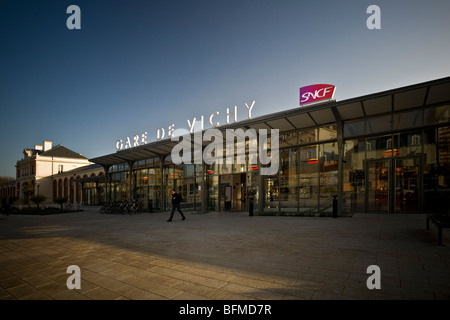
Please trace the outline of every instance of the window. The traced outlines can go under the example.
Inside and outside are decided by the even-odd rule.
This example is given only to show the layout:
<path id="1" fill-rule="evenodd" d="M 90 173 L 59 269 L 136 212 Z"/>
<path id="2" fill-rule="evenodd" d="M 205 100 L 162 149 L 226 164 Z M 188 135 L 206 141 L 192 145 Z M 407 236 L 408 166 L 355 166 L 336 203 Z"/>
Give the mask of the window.
<path id="1" fill-rule="evenodd" d="M 346 137 L 350 137 L 354 136 L 363 135 L 365 132 L 365 124 L 364 120 L 360 120 L 353 122 L 349 122 L 345 123 L 344 128 L 344 136 Z"/>
<path id="2" fill-rule="evenodd" d="M 58 173 L 62 173 L 63 171 L 63 165 L 58 165 Z"/>

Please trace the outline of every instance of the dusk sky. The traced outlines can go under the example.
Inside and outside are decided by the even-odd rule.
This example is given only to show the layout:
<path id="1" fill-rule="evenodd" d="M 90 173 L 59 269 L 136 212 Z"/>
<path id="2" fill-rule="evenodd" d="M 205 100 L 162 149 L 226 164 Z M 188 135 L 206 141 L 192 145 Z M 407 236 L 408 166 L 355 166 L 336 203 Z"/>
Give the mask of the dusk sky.
<path id="1" fill-rule="evenodd" d="M 23 150 L 49 140 L 92 158 L 116 152 L 115 141 L 148 131 L 148 142 L 156 141 L 156 130 L 174 124 L 175 128 L 187 128 L 187 121 L 219 111 L 218 121 L 225 125 L 225 108 L 239 107 L 238 120 L 245 120 L 245 104 L 254 101 L 253 118 L 280 111 L 299 108 L 299 87 L 325 82 L 336 85 L 335 97 L 337 101 L 450 76 L 450 0 L 413 1 L 381 0 L 321 1 L 278 0 L 112 0 L 30 1 L 0 0 L 0 39 L 1 43 L 0 78 L 1 137 L 0 176 L 15 176 L 15 162 L 23 158 Z M 378 5 L 381 10 L 381 30 L 369 30 L 365 22 L 371 15 L 365 12 L 370 5 Z M 66 22 L 71 15 L 65 12 L 70 5 L 77 5 L 81 10 L 81 30 L 67 29 Z"/>

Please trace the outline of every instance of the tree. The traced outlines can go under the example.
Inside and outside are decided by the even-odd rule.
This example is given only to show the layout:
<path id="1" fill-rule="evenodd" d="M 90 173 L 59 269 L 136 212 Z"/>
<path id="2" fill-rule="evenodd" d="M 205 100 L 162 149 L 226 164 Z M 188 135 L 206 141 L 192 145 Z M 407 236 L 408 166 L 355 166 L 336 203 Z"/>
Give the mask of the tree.
<path id="1" fill-rule="evenodd" d="M 30 200 L 37 205 L 37 209 L 40 209 L 39 205 L 46 200 L 46 197 L 42 195 L 35 195 L 31 196 Z"/>
<path id="2" fill-rule="evenodd" d="M 65 197 L 58 197 L 54 198 L 54 202 L 61 205 L 61 211 L 63 211 L 63 204 L 67 202 L 68 201 L 68 197 L 67 196 Z"/>
<path id="3" fill-rule="evenodd" d="M 25 196 L 25 200 L 26 199 L 28 203 L 28 207 L 30 206 L 30 202 L 28 201 L 29 197 L 30 196 L 34 194 L 34 187 L 30 180 L 29 182 L 25 182 L 22 186 L 22 191 Z"/>

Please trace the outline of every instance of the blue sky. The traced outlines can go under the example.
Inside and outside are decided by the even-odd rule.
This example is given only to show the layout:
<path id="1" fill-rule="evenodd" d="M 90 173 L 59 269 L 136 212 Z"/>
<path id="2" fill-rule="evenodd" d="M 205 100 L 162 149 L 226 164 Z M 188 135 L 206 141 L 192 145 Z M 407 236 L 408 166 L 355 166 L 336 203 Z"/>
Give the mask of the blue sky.
<path id="1" fill-rule="evenodd" d="M 254 100 L 253 117 L 298 107 L 298 87 L 319 83 L 329 83 L 337 86 L 335 99 L 340 100 L 449 76 L 450 72 L 450 0 L 404 1 L 352 0 L 348 1 L 242 0 L 131 0 L 97 1 L 70 0 L 37 1 L 1 0 L 0 5 L 0 42 L 2 46 L 0 64 L 0 135 L 1 141 L 0 176 L 15 176 L 15 162 L 23 157 L 22 150 L 50 140 L 91 158 L 116 152 L 115 141 L 147 131 L 149 143 L 156 139 L 156 129 L 174 124 L 176 128 L 187 128 L 187 119 L 206 117 L 218 110 L 223 117 L 227 108 L 237 107 L 245 112 L 244 103 Z M 66 27 L 67 7 L 73 4 L 81 8 L 81 30 L 70 30 Z M 369 30 L 366 26 L 368 5 L 377 4 L 381 10 L 381 30 Z M 246 114 L 240 111 L 239 118 L 243 120 Z M 225 118 L 216 117 L 224 124 Z"/>

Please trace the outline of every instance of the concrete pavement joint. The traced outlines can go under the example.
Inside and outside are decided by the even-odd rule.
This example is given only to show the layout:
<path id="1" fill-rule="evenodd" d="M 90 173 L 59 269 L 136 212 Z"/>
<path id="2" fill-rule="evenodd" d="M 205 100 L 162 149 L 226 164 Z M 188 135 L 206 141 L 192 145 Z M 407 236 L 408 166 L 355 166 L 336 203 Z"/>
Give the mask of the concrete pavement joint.
<path id="1" fill-rule="evenodd" d="M 145 213 L 133 216 L 102 215 L 88 211 L 54 216 L 23 216 L 11 215 L 0 221 L 0 299 L 104 299 L 195 300 L 200 299 L 273 300 L 296 299 L 450 299 L 450 246 L 436 246 L 435 234 L 424 230 L 425 215 L 381 215 L 357 214 L 350 218 L 324 218 L 256 216 L 249 218 L 247 213 L 227 212 L 198 215 L 188 214 L 185 222 L 166 224 L 167 213 Z M 81 268 L 81 290 L 69 290 L 66 286 L 67 277 L 66 268 L 73 263 Z M 373 264 L 381 266 L 381 290 L 368 290 L 366 268 Z M 449 243 L 448 233 L 444 233 L 444 243 Z"/>

